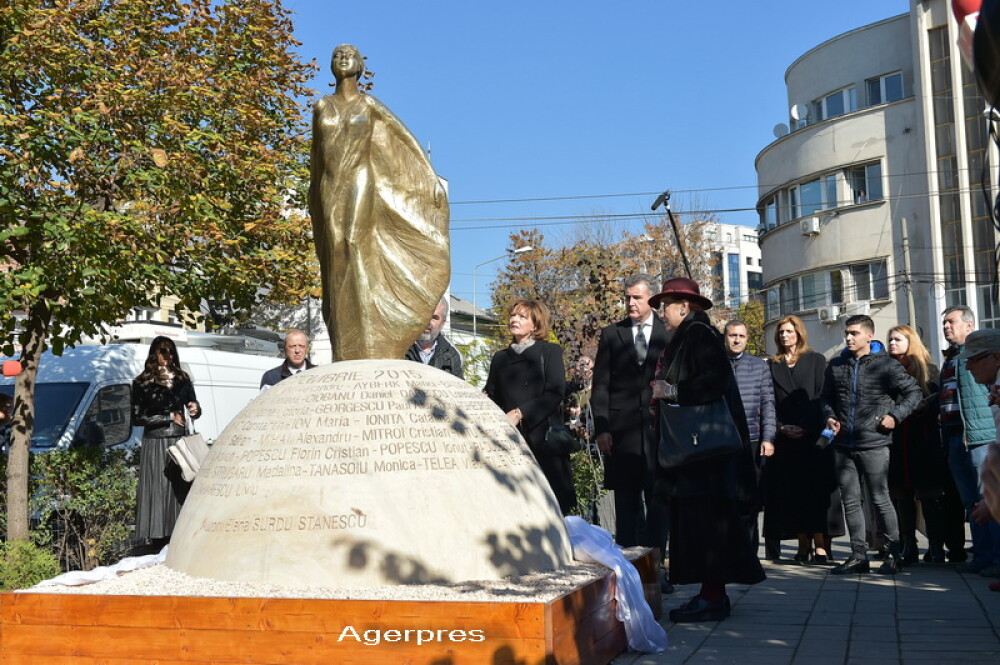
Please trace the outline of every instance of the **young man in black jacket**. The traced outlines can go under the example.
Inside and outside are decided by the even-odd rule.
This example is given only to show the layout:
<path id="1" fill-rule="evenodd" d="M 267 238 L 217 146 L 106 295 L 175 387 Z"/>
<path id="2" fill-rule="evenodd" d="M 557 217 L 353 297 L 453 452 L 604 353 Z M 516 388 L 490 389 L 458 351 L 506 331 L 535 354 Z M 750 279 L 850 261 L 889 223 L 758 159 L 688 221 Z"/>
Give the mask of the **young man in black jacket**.
<path id="1" fill-rule="evenodd" d="M 870 316 L 858 315 L 848 318 L 845 324 L 845 352 L 828 363 L 824 384 L 822 405 L 828 428 L 833 430 L 838 477 L 852 549 L 850 557 L 832 570 L 835 575 L 869 571 L 864 515 L 861 508 L 860 475 L 864 474 L 885 530 L 890 552 L 878 572 L 895 575 L 900 569 L 900 553 L 898 520 L 888 493 L 887 477 L 892 430 L 910 415 L 921 399 L 921 389 L 900 363 L 887 354 L 881 344 L 874 340 L 875 326 Z"/>

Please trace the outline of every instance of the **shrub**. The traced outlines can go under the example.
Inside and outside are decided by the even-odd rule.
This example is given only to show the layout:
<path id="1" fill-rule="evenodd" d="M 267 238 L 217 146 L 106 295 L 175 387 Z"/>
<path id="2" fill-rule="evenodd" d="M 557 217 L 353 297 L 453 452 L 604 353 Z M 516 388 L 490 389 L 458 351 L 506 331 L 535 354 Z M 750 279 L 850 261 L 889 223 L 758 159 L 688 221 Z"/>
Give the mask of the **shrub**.
<path id="1" fill-rule="evenodd" d="M 36 524 L 33 536 L 36 542 L 47 545 L 66 569 L 90 570 L 99 565 L 115 562 L 127 553 L 135 508 L 137 481 L 136 469 L 130 453 L 126 451 L 85 447 L 41 453 L 33 456 L 31 473 L 37 486 L 32 495 L 32 509 Z"/>
<path id="2" fill-rule="evenodd" d="M 5 591 L 30 587 L 41 581 L 54 577 L 61 572 L 57 559 L 51 552 L 28 541 L 15 541 L 0 544 L 0 590 Z"/>
<path id="3" fill-rule="evenodd" d="M 603 489 L 603 482 L 604 478 L 603 469 L 592 443 L 588 450 L 579 451 L 570 455 L 573 480 L 578 502 L 572 513 L 581 517 L 594 524 L 598 524 L 598 505 L 602 497 L 607 494 L 607 490 Z"/>

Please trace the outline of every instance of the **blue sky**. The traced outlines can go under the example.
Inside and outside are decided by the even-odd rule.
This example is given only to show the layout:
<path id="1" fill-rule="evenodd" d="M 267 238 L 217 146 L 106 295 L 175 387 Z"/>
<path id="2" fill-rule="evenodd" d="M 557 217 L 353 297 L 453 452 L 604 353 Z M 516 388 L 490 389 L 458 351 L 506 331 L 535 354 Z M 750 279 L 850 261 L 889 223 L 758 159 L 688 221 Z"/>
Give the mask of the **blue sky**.
<path id="1" fill-rule="evenodd" d="M 321 68 L 311 87 L 329 95 L 329 60 L 334 46 L 346 42 L 358 46 L 375 75 L 372 93 L 384 102 L 431 151 L 433 166 L 451 185 L 452 293 L 472 301 L 474 266 L 505 253 L 511 231 L 538 226 L 551 244 L 570 242 L 580 227 L 573 219 L 594 220 L 612 235 L 641 230 L 642 217 L 659 191 L 671 189 L 673 211 L 752 209 L 756 202 L 754 157 L 774 139 L 773 126 L 788 121 L 784 73 L 794 60 L 819 43 L 855 28 L 909 11 L 908 0 L 841 0 L 837 3 L 776 0 L 748 2 L 594 2 L 590 0 L 511 0 L 506 2 L 382 0 L 352 3 L 323 0 L 284 0 L 291 11 L 303 60 L 315 59 Z M 476 269 L 479 306 L 488 304 L 488 286 L 502 260 Z M 756 226 L 757 218 L 753 211 L 718 212 L 719 221 Z M 607 222 L 610 215 L 637 215 L 624 221 Z"/>

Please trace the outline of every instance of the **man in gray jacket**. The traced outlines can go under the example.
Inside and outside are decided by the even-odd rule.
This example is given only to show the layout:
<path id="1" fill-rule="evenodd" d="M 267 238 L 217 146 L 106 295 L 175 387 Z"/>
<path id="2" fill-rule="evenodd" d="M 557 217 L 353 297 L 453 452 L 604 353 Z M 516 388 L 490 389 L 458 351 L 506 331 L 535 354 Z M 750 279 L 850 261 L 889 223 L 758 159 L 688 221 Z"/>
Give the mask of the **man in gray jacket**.
<path id="1" fill-rule="evenodd" d="M 770 370 L 766 361 L 751 354 L 746 351 L 748 340 L 748 327 L 742 320 L 732 319 L 724 325 L 724 341 L 737 383 L 746 416 L 754 458 L 761 459 L 772 456 L 775 449 L 773 443 L 776 433 L 776 420 L 774 387 Z M 747 519 L 747 527 L 755 547 L 759 544 L 758 511 Z"/>
<path id="2" fill-rule="evenodd" d="M 768 457 L 774 454 L 773 440 L 776 434 L 776 421 L 774 388 L 769 368 L 766 361 L 746 352 L 748 340 L 748 326 L 740 319 L 732 319 L 725 324 L 724 333 L 726 348 L 737 382 L 747 419 L 751 443 L 756 456 Z"/>
<path id="3" fill-rule="evenodd" d="M 424 332 L 412 346 L 406 352 L 404 359 L 423 363 L 450 373 L 463 380 L 463 361 L 460 353 L 441 333 L 442 328 L 447 320 L 449 312 L 449 305 L 446 298 L 442 298 L 436 308 Z"/>
<path id="4" fill-rule="evenodd" d="M 845 321 L 845 351 L 828 364 L 825 377 L 822 405 L 828 428 L 833 430 L 838 479 L 852 548 L 850 557 L 831 571 L 835 574 L 867 572 L 869 568 L 864 514 L 861 508 L 860 477 L 863 473 L 872 495 L 872 500 L 884 526 L 890 552 L 877 572 L 894 575 L 900 568 L 900 549 L 898 520 L 889 496 L 887 478 L 892 430 L 910 415 L 921 399 L 921 389 L 900 363 L 887 354 L 881 344 L 874 340 L 875 328 L 871 317 L 856 314 Z"/>

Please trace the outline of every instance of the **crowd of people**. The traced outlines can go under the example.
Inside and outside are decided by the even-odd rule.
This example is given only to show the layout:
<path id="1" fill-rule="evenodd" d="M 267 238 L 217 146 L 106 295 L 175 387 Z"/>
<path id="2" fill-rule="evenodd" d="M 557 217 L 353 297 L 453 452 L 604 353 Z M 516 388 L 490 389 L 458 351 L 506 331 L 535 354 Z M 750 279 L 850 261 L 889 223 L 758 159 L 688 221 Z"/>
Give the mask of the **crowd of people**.
<path id="1" fill-rule="evenodd" d="M 603 462 L 604 486 L 613 493 L 615 541 L 622 547 L 647 546 L 666 554 L 660 588 L 670 594 L 674 584 L 700 584 L 698 594 L 669 614 L 677 622 L 718 621 L 731 614 L 726 584 L 755 584 L 765 577 L 757 552 L 763 538 L 765 560 L 806 565 L 831 565 L 832 575 L 870 572 L 870 557 L 881 561 L 876 572 L 892 575 L 919 561 L 916 533 L 921 520 L 927 540 L 925 564 L 961 563 L 964 571 L 1000 578 L 1000 451 L 995 444 L 1000 423 L 1000 329 L 975 330 L 974 312 L 960 304 L 943 312 L 943 333 L 950 345 L 939 371 L 916 329 L 903 324 L 890 328 L 883 346 L 870 316 L 856 315 L 845 320 L 843 351 L 829 360 L 809 346 L 807 330 L 798 316 L 784 316 L 775 327 L 773 355 L 765 359 L 748 354 L 749 325 L 735 318 L 717 330 L 707 315 L 713 304 L 692 279 L 671 278 L 655 294 L 646 275 L 625 280 L 626 317 L 601 331 L 595 356 L 579 358 L 568 385 L 561 347 L 550 341 L 551 315 L 544 302 L 519 298 L 508 309 L 510 344 L 493 355 L 484 390 L 526 439 L 564 514 L 578 505 L 569 451 L 552 448 L 547 439 L 553 426 L 569 425 Z M 167 541 L 189 487 L 165 453 L 169 445 L 192 429 L 201 412 L 191 380 L 181 368 L 176 345 L 163 336 L 153 341 L 144 370 L 133 384 L 133 421 L 145 428 L 140 462 L 137 536 L 157 545 Z M 665 466 L 660 457 L 669 415 L 722 400 L 737 429 L 736 451 L 694 462 Z M 448 316 L 448 302 L 442 298 L 426 328 L 405 356 L 463 378 L 462 356 L 441 332 Z M 285 337 L 285 361 L 261 377 L 262 390 L 311 367 L 306 334 L 293 329 Z M 831 540 L 848 535 L 850 556 L 834 566 Z M 782 560 L 782 541 L 797 543 L 791 558 Z M 965 549 L 966 522 L 971 530 L 971 559 Z"/>
<path id="2" fill-rule="evenodd" d="M 596 356 L 581 358 L 565 409 L 569 423 L 591 440 L 604 465 L 604 484 L 613 494 L 616 542 L 622 546 L 650 546 L 669 554 L 660 586 L 669 594 L 675 584 L 701 584 L 697 595 L 671 612 L 671 621 L 690 622 L 724 619 L 730 610 L 725 584 L 753 584 L 765 578 L 757 556 L 759 513 L 763 510 L 764 557 L 773 562 L 827 566 L 837 575 L 869 572 L 875 558 L 878 573 L 891 575 L 920 560 L 916 532 L 921 521 L 928 544 L 922 560 L 929 564 L 960 563 L 962 571 L 1000 578 L 1000 451 L 987 456 L 1000 424 L 1000 378 L 1000 330 L 975 330 L 974 312 L 959 304 L 942 313 L 944 337 L 950 344 L 939 372 L 917 330 L 904 324 L 889 329 L 883 346 L 868 315 L 851 316 L 844 323 L 844 349 L 830 360 L 809 346 L 807 329 L 797 316 L 785 316 L 775 325 L 774 354 L 764 360 L 747 353 L 748 325 L 732 319 L 718 332 L 705 312 L 713 306 L 691 279 L 670 279 L 654 294 L 644 274 L 625 280 L 626 318 L 601 330 Z M 559 411 L 557 396 L 563 378 L 553 379 L 551 370 L 562 371 L 561 353 L 545 343 L 548 374 L 540 367 L 541 352 L 526 353 L 546 337 L 550 315 L 541 302 L 519 300 L 510 311 L 511 346 L 494 356 L 487 392 L 518 426 L 533 449 Z M 664 409 L 710 403 L 725 398 L 733 418 L 744 424 L 740 452 L 678 467 L 662 468 L 657 456 L 664 432 L 657 415 Z M 565 511 L 577 498 L 567 494 L 568 459 L 538 459 Z M 832 539 L 847 535 L 851 554 L 839 564 L 832 559 Z M 796 542 L 790 558 L 782 559 L 782 541 Z M 972 535 L 971 560 L 965 548 L 967 522 Z"/>

